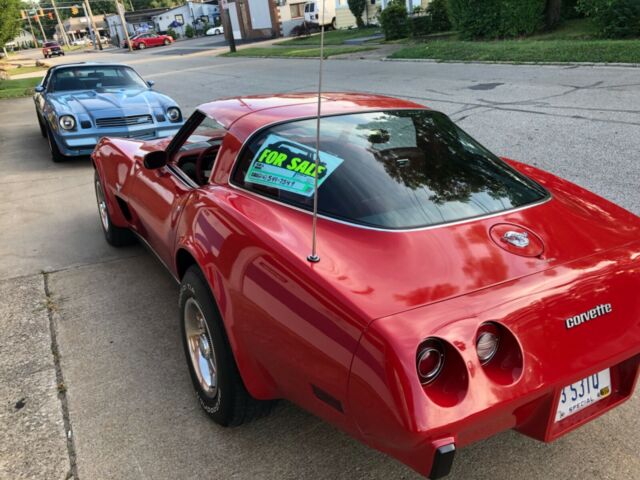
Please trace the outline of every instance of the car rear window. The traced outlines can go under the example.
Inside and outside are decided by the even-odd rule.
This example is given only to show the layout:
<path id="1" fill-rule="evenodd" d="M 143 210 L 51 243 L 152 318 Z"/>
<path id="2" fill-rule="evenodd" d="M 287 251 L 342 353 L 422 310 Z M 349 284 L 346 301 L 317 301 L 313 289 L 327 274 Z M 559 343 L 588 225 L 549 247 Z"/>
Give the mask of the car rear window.
<path id="1" fill-rule="evenodd" d="M 321 215 L 361 225 L 387 229 L 416 228 L 453 222 L 500 212 L 538 202 L 549 195 L 544 189 L 516 171 L 479 144 L 457 126 L 444 114 L 427 110 L 397 110 L 322 117 L 321 126 L 318 208 Z M 280 124 L 260 132 L 248 143 L 233 173 L 232 182 L 246 189 L 296 207 L 311 210 L 313 201 L 316 119 L 309 119 Z"/>

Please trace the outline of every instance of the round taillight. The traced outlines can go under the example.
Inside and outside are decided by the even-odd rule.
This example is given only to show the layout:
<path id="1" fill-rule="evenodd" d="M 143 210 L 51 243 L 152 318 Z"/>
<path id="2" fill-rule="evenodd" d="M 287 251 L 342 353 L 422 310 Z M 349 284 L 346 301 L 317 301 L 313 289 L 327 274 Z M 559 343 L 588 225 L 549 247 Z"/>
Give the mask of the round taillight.
<path id="1" fill-rule="evenodd" d="M 437 340 L 433 339 L 429 339 L 419 348 L 417 355 L 417 370 L 420 380 L 423 385 L 429 384 L 435 380 L 441 372 L 444 365 L 444 350 L 442 344 Z"/>
<path id="2" fill-rule="evenodd" d="M 498 350 L 500 340 L 498 327 L 491 323 L 486 323 L 481 325 L 477 332 L 476 341 L 476 346 L 477 354 L 481 364 L 484 365 L 491 361 L 491 360 L 495 355 Z"/>

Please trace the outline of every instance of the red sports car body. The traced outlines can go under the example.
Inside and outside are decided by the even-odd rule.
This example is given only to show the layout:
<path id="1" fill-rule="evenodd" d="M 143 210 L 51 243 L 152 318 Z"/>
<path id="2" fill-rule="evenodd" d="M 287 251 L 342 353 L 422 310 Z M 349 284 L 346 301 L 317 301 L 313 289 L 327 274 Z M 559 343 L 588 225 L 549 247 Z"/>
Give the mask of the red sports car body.
<path id="1" fill-rule="evenodd" d="M 161 35 L 153 33 L 147 33 L 143 34 L 137 35 L 131 38 L 132 49 L 144 49 L 149 47 L 153 47 L 165 45 L 169 45 L 175 41 L 172 36 L 168 35 Z M 127 44 L 125 41 L 122 48 L 127 48 Z"/>
<path id="2" fill-rule="evenodd" d="M 317 230 L 319 262 L 310 261 L 314 167 L 316 98 L 309 94 L 224 99 L 200 106 L 175 138 L 148 142 L 103 138 L 93 153 L 99 208 L 107 240 L 116 245 L 130 241 L 129 231 L 149 246 L 182 285 L 180 300 L 185 350 L 193 382 L 203 407 L 221 424 L 236 424 L 258 412 L 263 402 L 284 397 L 373 447 L 395 457 L 425 475 L 436 479 L 448 473 L 456 449 L 510 428 L 547 443 L 604 413 L 630 397 L 638 377 L 640 346 L 640 218 L 575 185 L 533 167 L 491 155 L 443 115 L 411 102 L 387 97 L 352 94 L 325 94 L 322 105 Z"/>

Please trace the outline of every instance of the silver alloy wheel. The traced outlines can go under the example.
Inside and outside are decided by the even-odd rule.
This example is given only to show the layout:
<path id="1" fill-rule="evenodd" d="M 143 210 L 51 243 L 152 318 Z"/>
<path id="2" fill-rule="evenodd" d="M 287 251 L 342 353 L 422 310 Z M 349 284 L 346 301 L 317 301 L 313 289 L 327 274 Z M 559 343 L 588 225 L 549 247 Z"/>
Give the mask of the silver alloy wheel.
<path id="1" fill-rule="evenodd" d="M 210 332 L 203 313 L 197 301 L 193 298 L 189 298 L 186 302 L 184 308 L 184 323 L 187 346 L 189 351 L 189 355 L 192 366 L 202 389 L 207 395 L 213 398 L 217 395 L 218 386 L 217 371 L 215 352 Z"/>
<path id="2" fill-rule="evenodd" d="M 144 49 L 146 48 L 146 44 L 143 42 L 142 42 L 138 45 L 138 49 Z"/>
<path id="3" fill-rule="evenodd" d="M 102 225 L 105 231 L 109 231 L 109 220 L 107 207 L 104 192 L 101 185 L 100 181 L 96 179 L 95 185 L 97 202 Z"/>

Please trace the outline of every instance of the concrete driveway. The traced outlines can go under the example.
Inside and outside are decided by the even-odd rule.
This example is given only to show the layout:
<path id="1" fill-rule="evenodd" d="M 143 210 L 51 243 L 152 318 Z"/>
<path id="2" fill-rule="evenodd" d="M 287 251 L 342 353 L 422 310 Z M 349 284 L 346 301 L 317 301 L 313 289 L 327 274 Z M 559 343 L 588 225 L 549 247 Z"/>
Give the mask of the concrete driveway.
<path id="1" fill-rule="evenodd" d="M 53 165 L 44 139 L 40 136 L 31 99 L 0 102 L 0 283 L 0 478 L 163 479 L 201 478 L 224 479 L 408 479 L 420 477 L 390 458 L 371 450 L 288 403 L 282 401 L 270 417 L 236 429 L 221 429 L 207 420 L 193 395 L 178 335 L 177 285 L 149 253 L 140 247 L 113 249 L 104 242 L 99 225 L 92 185 L 93 172 L 86 158 Z M 332 60 L 325 64 L 327 90 L 357 90 L 405 96 L 446 112 L 474 136 L 497 153 L 539 166 L 581 184 L 640 215 L 640 70 L 626 68 L 545 67 L 412 63 Z M 640 401 L 637 394 L 629 403 L 549 446 L 509 432 L 459 451 L 451 479 L 640 479 Z M 156 55 L 153 49 L 131 55 L 120 51 L 69 55 L 66 61 L 99 59 L 132 63 L 145 78 L 156 80 L 156 88 L 174 97 L 189 114 L 197 104 L 217 97 L 263 92 L 307 91 L 316 89 L 317 62 L 307 60 L 217 59 L 205 48 L 196 53 Z"/>

